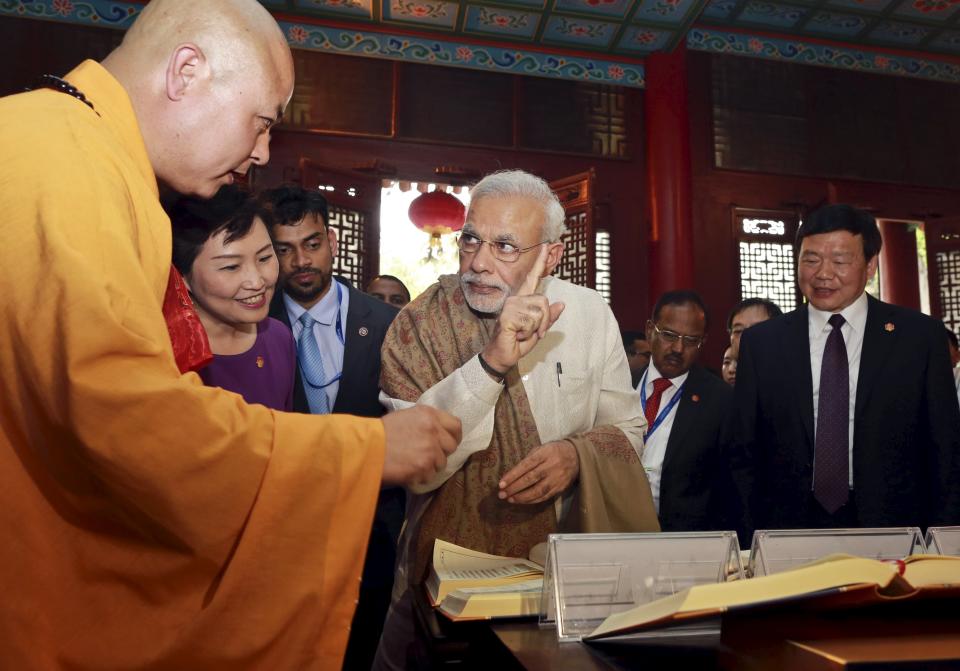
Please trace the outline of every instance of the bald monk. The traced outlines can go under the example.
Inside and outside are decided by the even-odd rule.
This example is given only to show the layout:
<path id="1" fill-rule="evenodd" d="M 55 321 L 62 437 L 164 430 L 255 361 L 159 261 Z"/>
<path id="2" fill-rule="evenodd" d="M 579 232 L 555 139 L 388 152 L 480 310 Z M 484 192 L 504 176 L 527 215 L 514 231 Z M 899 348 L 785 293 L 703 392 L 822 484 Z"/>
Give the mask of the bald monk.
<path id="1" fill-rule="evenodd" d="M 171 260 L 171 226 L 159 203 L 161 188 L 208 197 L 250 167 L 267 162 L 269 134 L 292 94 L 292 57 L 277 24 L 255 0 L 153 0 L 103 64 L 87 61 L 64 77 L 69 85 L 0 99 L 0 229 L 8 248 L 0 273 L 0 544 L 0 666 L 9 669 L 337 669 L 341 663 L 380 483 L 405 484 L 431 479 L 460 439 L 459 422 L 442 412 L 421 408 L 376 419 L 286 414 L 245 404 L 239 395 L 203 385 L 196 374 L 178 372 L 161 308 Z"/>

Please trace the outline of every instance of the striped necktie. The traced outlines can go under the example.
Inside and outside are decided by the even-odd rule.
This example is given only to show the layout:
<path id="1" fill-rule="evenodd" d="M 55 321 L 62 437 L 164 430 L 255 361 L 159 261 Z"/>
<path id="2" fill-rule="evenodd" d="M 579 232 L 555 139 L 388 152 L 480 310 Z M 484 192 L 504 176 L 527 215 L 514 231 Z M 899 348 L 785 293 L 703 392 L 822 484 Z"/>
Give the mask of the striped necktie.
<path id="1" fill-rule="evenodd" d="M 309 406 L 312 414 L 328 414 L 330 410 L 329 400 L 325 388 L 327 381 L 324 369 L 323 360 L 313 327 L 316 321 L 308 312 L 304 312 L 299 319 L 302 329 L 298 343 L 298 361 Z"/>

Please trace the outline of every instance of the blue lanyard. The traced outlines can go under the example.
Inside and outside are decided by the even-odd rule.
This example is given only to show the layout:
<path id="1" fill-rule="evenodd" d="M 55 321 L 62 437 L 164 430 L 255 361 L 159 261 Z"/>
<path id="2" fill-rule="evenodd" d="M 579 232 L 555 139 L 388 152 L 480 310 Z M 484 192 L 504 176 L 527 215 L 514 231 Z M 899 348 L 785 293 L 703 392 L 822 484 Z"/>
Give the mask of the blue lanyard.
<path id="1" fill-rule="evenodd" d="M 336 280 L 332 280 L 336 286 L 337 290 L 337 306 L 335 328 L 336 334 L 341 345 L 345 345 L 345 339 L 343 333 L 341 316 L 342 308 L 342 292 L 341 285 Z M 339 380 L 339 373 L 337 378 Z"/>
<path id="2" fill-rule="evenodd" d="M 644 437 L 648 440 L 669 414 L 672 409 L 679 401 L 682 395 L 685 382 L 678 389 L 667 405 L 660 410 L 653 424 L 648 429 Z M 645 372 L 640 386 L 641 392 L 641 404 L 644 411 L 646 407 L 646 393 L 645 388 L 649 371 L 649 367 Z"/>
<path id="3" fill-rule="evenodd" d="M 341 313 L 342 311 L 342 292 L 341 285 L 334 280 L 332 280 L 337 289 L 337 306 L 335 326 L 335 331 L 341 345 L 345 345 L 345 339 L 343 334 Z M 301 376 L 305 382 L 315 389 L 323 389 L 338 381 L 342 378 L 342 370 L 331 379 L 320 385 L 315 385 L 308 380 L 305 376 Z"/>

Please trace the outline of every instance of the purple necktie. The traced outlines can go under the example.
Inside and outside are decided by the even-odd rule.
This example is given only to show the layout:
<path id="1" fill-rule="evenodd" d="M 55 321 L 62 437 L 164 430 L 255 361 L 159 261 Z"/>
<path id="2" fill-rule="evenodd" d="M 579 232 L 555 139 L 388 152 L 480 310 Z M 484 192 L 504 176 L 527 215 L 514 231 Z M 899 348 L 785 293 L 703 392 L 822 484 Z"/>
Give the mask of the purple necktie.
<path id="1" fill-rule="evenodd" d="M 846 320 L 839 314 L 833 314 L 829 320 L 832 329 L 827 339 L 822 358 L 815 443 L 814 480 L 814 496 L 828 513 L 833 514 L 848 501 L 849 493 L 849 371 L 846 349 L 840 328 Z"/>

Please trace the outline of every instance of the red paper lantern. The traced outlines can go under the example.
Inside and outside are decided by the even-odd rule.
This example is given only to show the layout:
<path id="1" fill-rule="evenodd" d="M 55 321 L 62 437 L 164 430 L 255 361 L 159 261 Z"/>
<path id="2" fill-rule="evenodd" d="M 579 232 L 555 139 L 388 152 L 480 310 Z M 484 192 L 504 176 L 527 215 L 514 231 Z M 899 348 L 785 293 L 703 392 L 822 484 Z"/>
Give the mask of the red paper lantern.
<path id="1" fill-rule="evenodd" d="M 430 240 L 427 258 L 432 258 L 435 248 L 438 254 L 442 253 L 440 236 L 461 230 L 465 220 L 466 209 L 462 202 L 454 196 L 444 191 L 433 191 L 422 194 L 412 201 L 408 210 L 408 216 L 415 226 L 430 235 Z"/>
<path id="2" fill-rule="evenodd" d="M 422 194 L 412 201 L 408 210 L 408 216 L 415 226 L 433 236 L 438 236 L 458 231 L 462 228 L 465 220 L 465 207 L 461 201 L 454 196 L 443 191 L 434 191 Z"/>

